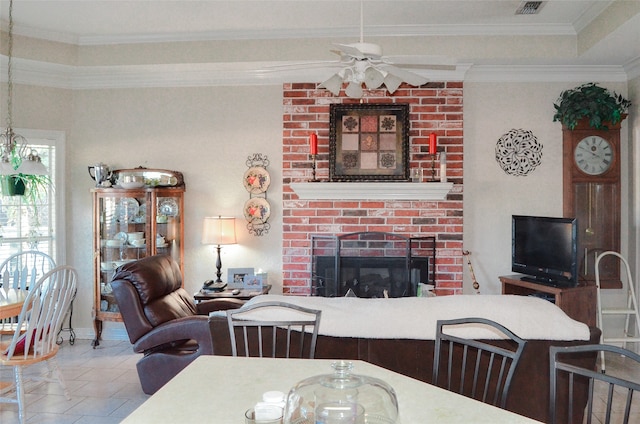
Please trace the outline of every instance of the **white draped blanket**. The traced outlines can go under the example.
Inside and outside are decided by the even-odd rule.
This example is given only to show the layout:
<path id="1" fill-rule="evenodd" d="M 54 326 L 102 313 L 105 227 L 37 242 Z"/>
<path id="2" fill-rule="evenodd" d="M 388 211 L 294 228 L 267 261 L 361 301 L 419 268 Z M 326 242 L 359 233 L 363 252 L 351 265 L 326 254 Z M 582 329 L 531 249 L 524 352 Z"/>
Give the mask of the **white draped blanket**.
<path id="1" fill-rule="evenodd" d="M 333 298 L 270 295 L 261 295 L 250 300 L 248 304 L 267 301 L 279 301 L 296 304 L 307 308 L 323 310 L 318 334 L 337 337 L 353 337 L 377 339 L 435 339 L 436 320 L 470 317 L 486 318 L 498 322 L 522 338 L 530 340 L 589 340 L 589 329 L 587 325 L 569 318 L 561 309 L 548 301 L 534 297 L 507 295 L 459 295 L 435 297 L 412 297 L 381 299 L 368 299 L 347 297 Z M 484 326 L 467 326 L 456 329 L 455 334 L 466 338 L 493 339 L 502 338 Z M 267 312 L 262 312 L 263 316 L 256 314 L 251 318 L 276 318 Z M 213 313 L 214 316 L 225 316 L 223 312 Z"/>

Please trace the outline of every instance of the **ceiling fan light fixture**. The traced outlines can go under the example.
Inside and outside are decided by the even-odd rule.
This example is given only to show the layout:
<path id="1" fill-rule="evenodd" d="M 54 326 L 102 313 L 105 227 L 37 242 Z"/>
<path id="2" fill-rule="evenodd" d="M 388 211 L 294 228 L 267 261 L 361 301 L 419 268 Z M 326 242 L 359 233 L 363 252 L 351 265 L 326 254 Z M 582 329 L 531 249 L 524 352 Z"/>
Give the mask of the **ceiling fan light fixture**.
<path id="1" fill-rule="evenodd" d="M 393 94 L 403 82 L 402 79 L 390 73 L 388 73 L 384 79 L 384 83 L 386 87 L 390 94 Z"/>
<path id="2" fill-rule="evenodd" d="M 365 84 L 368 89 L 377 89 L 383 84 L 384 80 L 384 74 L 373 66 L 369 66 L 364 72 L 365 78 Z"/>
<path id="3" fill-rule="evenodd" d="M 361 98 L 363 94 L 363 90 L 361 84 L 356 82 L 350 82 L 345 90 L 345 94 L 349 97 L 354 98 Z"/>
<path id="4" fill-rule="evenodd" d="M 343 82 L 343 77 L 339 74 L 335 74 L 325 81 L 320 84 L 320 87 L 323 87 L 330 91 L 333 95 L 338 96 L 342 88 Z"/>

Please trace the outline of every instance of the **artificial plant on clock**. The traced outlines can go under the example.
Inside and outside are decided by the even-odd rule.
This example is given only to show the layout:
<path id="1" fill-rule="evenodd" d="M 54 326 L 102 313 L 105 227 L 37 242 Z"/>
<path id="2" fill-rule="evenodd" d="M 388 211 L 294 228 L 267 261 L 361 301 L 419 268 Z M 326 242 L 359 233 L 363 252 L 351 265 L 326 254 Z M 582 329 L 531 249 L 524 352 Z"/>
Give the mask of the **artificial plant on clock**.
<path id="1" fill-rule="evenodd" d="M 576 217 L 578 221 L 578 281 L 582 284 L 596 284 L 595 258 L 604 251 L 620 251 L 621 216 L 621 179 L 620 128 L 631 102 L 618 94 L 592 83 L 588 83 L 569 90 L 563 91 L 554 105 L 555 111 L 553 120 L 563 123 L 563 213 L 565 217 Z M 612 255 L 600 261 L 599 276 L 601 288 L 612 288 L 621 287 L 619 262 Z"/>

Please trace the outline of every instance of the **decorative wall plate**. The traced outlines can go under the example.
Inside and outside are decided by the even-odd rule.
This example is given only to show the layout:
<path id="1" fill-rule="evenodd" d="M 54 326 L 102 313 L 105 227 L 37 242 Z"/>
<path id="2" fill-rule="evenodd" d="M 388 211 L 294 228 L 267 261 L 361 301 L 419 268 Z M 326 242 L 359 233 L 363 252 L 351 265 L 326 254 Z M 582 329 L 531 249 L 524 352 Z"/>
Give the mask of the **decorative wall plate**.
<path id="1" fill-rule="evenodd" d="M 243 183 L 245 188 L 249 193 L 253 194 L 257 194 L 266 192 L 270 184 L 270 176 L 266 169 L 260 166 L 253 166 L 248 169 L 245 173 L 243 179 Z"/>
<path id="2" fill-rule="evenodd" d="M 266 222 L 270 215 L 270 206 L 267 200 L 263 198 L 251 198 L 245 202 L 243 211 L 244 215 L 248 222 Z"/>
<path id="3" fill-rule="evenodd" d="M 520 129 L 512 129 L 501 137 L 498 141 L 495 148 L 495 154 L 496 160 L 503 170 L 509 175 L 522 176 L 526 176 L 541 164 L 542 153 L 543 145 L 539 143 L 531 131 Z"/>

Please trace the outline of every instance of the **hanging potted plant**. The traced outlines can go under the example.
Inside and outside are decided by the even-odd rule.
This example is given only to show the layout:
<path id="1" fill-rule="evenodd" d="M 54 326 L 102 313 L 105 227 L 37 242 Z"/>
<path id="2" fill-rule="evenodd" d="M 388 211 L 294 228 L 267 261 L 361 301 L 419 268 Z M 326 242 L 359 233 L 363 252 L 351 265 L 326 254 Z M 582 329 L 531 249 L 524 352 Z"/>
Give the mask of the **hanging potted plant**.
<path id="1" fill-rule="evenodd" d="M 592 128 L 597 129 L 607 129 L 618 124 L 623 120 L 631 102 L 621 95 L 599 86 L 595 83 L 586 83 L 575 88 L 563 91 L 554 105 L 555 113 L 553 117 L 553 121 L 559 121 L 567 128 L 573 130 L 578 124 L 582 120 L 588 121 L 588 125 Z"/>
<path id="2" fill-rule="evenodd" d="M 2 175 L 0 178 L 0 188 L 3 195 L 8 196 L 25 195 L 26 187 L 22 178 L 20 178 L 16 175 Z"/>
<path id="3" fill-rule="evenodd" d="M 27 203 L 34 205 L 51 184 L 51 180 L 37 152 L 33 150 L 28 154 L 24 153 L 29 148 L 26 144 L 26 140 L 21 136 L 14 133 L 10 127 L 0 136 L 2 155 L 0 162 L 0 186 L 3 195 L 11 196 L 18 195 L 24 195 Z"/>

